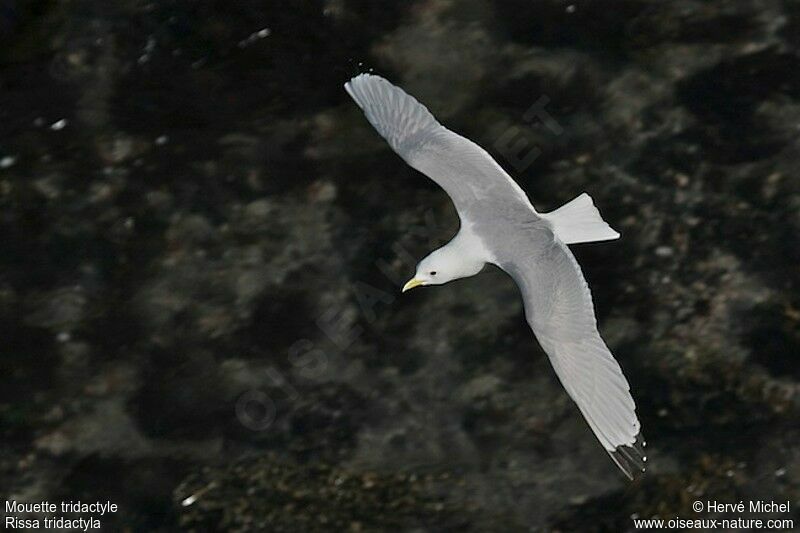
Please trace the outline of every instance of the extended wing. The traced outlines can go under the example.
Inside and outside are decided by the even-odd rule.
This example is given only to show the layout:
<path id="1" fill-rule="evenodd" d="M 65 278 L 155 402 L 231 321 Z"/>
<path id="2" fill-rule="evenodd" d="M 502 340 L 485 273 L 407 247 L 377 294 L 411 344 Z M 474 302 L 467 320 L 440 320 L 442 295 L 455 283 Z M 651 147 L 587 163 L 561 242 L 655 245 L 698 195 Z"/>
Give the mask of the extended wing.
<path id="1" fill-rule="evenodd" d="M 526 317 L 540 344 L 547 354 L 563 386 L 575 402 L 597 438 L 616 463 L 629 478 L 644 470 L 646 459 L 642 435 L 629 385 L 618 364 L 598 332 L 590 291 L 577 262 L 567 246 L 555 239 L 536 252 L 520 247 L 514 258 L 500 266 L 509 273 L 519 286 L 523 297 Z"/>
<path id="2" fill-rule="evenodd" d="M 443 127 L 422 104 L 402 90 L 381 77 L 362 73 L 345 84 L 345 89 L 362 109 L 370 123 L 398 154 L 412 167 L 425 174 L 444 189 L 452 200 L 462 220 L 475 214 L 481 200 L 491 198 L 493 202 L 503 202 L 507 209 L 522 208 L 529 212 L 533 209 L 525 193 L 486 151 L 473 142 Z"/>

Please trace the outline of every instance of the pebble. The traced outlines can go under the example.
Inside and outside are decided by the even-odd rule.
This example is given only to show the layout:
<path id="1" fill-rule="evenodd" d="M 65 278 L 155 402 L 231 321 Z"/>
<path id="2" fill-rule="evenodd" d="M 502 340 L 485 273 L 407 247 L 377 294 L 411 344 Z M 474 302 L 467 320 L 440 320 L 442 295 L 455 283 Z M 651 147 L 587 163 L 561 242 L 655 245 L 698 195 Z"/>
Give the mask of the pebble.
<path id="1" fill-rule="evenodd" d="M 671 247 L 667 246 L 660 246 L 656 248 L 655 253 L 658 257 L 669 257 L 673 255 L 673 250 Z"/>

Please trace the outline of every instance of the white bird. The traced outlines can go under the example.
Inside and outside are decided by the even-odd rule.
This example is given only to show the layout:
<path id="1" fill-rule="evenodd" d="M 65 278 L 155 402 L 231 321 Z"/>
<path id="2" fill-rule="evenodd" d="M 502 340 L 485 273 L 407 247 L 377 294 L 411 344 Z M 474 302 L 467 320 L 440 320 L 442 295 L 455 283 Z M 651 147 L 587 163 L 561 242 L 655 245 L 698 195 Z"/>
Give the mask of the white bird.
<path id="1" fill-rule="evenodd" d="M 511 275 L 521 291 L 527 321 L 550 360 L 562 384 L 611 458 L 629 478 L 645 470 L 644 442 L 629 385 L 618 364 L 598 332 L 591 294 L 580 268 L 567 244 L 611 240 L 620 237 L 601 217 L 590 196 L 584 193 L 551 213 L 538 213 L 524 192 L 486 151 L 473 142 L 443 127 L 426 108 L 410 95 L 379 76 L 362 73 L 345 84 L 345 89 L 361 108 L 374 128 L 409 165 L 426 175 L 444 189 L 455 205 L 460 221 L 460 229 L 452 240 L 420 261 L 414 277 L 404 285 L 403 292 L 418 286 L 438 285 L 477 274 L 489 262 Z"/>

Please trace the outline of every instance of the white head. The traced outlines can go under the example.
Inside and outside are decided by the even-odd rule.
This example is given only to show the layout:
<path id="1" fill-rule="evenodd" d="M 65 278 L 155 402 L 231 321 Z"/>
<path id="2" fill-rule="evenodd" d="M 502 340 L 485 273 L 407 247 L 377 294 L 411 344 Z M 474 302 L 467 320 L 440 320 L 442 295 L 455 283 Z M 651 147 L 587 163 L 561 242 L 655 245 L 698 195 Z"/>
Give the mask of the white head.
<path id="1" fill-rule="evenodd" d="M 477 274 L 484 266 L 484 261 L 471 257 L 460 248 L 449 244 L 434 251 L 417 264 L 415 276 L 404 285 L 402 292 L 418 286 L 441 285 L 453 280 L 471 276 Z"/>

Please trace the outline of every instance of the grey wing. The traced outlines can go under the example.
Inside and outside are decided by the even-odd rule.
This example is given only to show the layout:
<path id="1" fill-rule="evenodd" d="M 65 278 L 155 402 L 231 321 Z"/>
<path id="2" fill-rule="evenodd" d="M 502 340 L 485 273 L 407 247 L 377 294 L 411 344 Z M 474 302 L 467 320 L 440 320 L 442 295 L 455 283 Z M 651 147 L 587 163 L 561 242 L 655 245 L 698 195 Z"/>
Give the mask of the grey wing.
<path id="1" fill-rule="evenodd" d="M 528 212 L 533 209 L 525 193 L 488 153 L 475 143 L 443 127 L 426 108 L 410 95 L 381 77 L 362 73 L 345 84 L 345 89 L 364 112 L 370 123 L 389 144 L 409 165 L 428 176 L 445 190 L 452 200 L 462 219 L 468 216 L 480 200 L 490 198 L 494 201 L 502 201 L 508 209 L 523 208 Z"/>
<path id="2" fill-rule="evenodd" d="M 519 286 L 523 297 L 526 317 L 540 344 L 547 354 L 564 388 L 577 405 L 595 435 L 612 458 L 629 478 L 643 471 L 645 465 L 644 442 L 629 385 L 618 364 L 598 332 L 591 294 L 577 261 L 565 244 L 555 238 L 536 253 L 518 248 L 515 256 L 500 266 L 509 273 Z"/>

